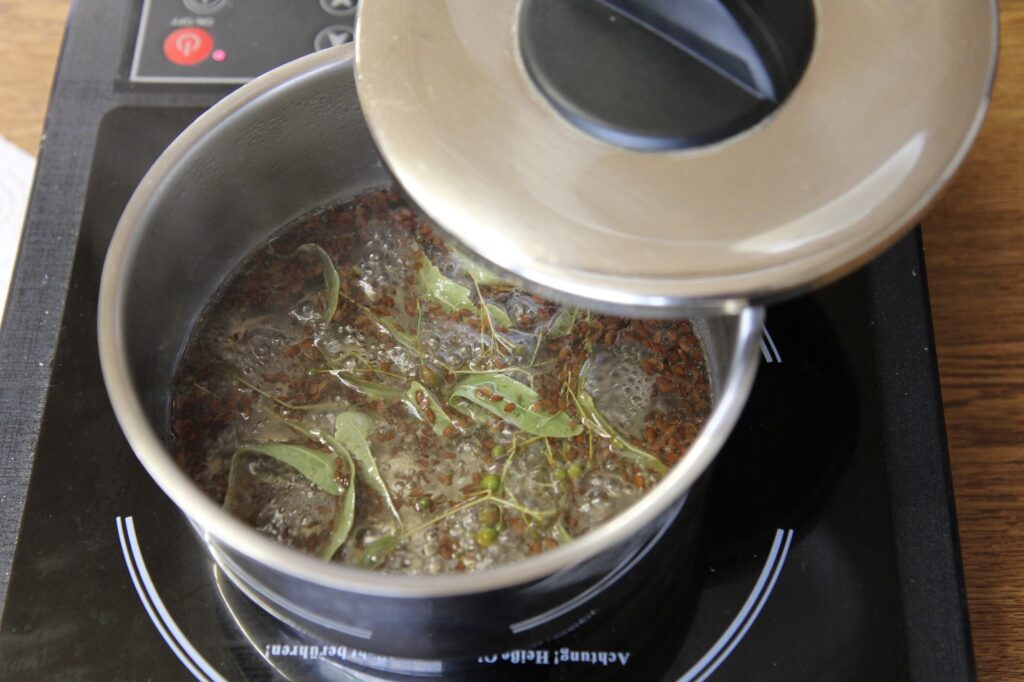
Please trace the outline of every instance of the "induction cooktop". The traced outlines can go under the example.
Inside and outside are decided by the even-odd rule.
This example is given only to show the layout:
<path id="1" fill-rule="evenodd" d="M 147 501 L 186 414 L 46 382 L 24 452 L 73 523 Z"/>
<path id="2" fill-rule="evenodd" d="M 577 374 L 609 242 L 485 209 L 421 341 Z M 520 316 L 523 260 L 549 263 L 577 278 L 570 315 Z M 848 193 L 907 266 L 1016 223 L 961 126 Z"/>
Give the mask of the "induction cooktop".
<path id="1" fill-rule="evenodd" d="M 0 339 L 0 514 L 3 611 L 0 623 L 0 675 L 3 679 L 302 680 L 418 679 L 635 680 L 972 680 L 974 675 L 920 240 L 913 232 L 869 266 L 817 292 L 770 307 L 761 345 L 761 364 L 750 403 L 708 478 L 703 520 L 671 526 L 659 543 L 689 548 L 662 558 L 656 580 L 624 580 L 624 596 L 560 637 L 512 651 L 496 649 L 467 660 L 388 659 L 270 616 L 233 585 L 210 560 L 193 529 L 138 464 L 115 421 L 103 386 L 96 349 L 96 299 L 106 246 L 126 201 L 146 170 L 174 136 L 230 89 L 279 63 L 350 39 L 358 8 L 353 0 L 296 0 L 286 8 L 270 0 L 97 0 L 73 5 L 49 113 L 35 189 Z"/>

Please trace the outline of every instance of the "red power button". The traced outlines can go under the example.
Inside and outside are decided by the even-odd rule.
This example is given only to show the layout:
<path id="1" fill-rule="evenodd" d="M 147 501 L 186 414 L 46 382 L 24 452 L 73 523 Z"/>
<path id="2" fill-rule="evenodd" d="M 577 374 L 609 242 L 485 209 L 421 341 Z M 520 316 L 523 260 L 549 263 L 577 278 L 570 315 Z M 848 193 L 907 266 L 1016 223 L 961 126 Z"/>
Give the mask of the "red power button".
<path id="1" fill-rule="evenodd" d="M 213 48 L 213 37 L 203 29 L 190 27 L 177 29 L 168 35 L 163 44 L 163 51 L 168 60 L 177 65 L 190 66 L 200 63 L 209 57 Z"/>

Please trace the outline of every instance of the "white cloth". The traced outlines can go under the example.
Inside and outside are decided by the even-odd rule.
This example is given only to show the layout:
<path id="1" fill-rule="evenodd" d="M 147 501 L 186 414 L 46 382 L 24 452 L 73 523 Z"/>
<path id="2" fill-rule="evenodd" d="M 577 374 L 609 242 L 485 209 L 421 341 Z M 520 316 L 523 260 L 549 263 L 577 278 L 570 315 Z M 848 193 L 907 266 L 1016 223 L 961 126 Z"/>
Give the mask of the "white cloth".
<path id="1" fill-rule="evenodd" d="M 1 317 L 6 303 L 12 271 L 16 258 L 26 212 L 35 166 L 35 158 L 0 135 L 0 315 Z"/>

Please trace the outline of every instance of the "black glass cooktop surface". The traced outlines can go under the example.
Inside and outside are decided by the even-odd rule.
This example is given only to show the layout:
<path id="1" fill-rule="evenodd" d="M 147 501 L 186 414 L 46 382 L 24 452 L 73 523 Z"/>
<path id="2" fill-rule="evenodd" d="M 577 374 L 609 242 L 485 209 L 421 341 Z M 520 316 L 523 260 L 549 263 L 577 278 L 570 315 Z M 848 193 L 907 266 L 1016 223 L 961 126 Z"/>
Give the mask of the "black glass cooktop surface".
<path id="1" fill-rule="evenodd" d="M 23 680 L 158 680 L 387 679 L 400 678 L 568 680 L 965 680 L 973 677 L 937 393 L 919 241 L 913 234 L 877 262 L 819 292 L 771 307 L 761 346 L 763 362 L 747 410 L 710 475 L 701 529 L 673 527 L 660 542 L 697 535 L 691 548 L 673 555 L 659 579 L 632 586 L 627 598 L 560 639 L 513 651 L 493 651 L 469 661 L 404 661 L 379 658 L 277 622 L 257 608 L 215 569 L 189 524 L 144 472 L 121 435 L 103 388 L 96 348 L 96 299 L 104 253 L 121 210 L 142 175 L 159 153 L 201 110 L 192 108 L 131 106 L 108 112 L 99 128 L 66 303 L 0 630 L 0 678 Z"/>

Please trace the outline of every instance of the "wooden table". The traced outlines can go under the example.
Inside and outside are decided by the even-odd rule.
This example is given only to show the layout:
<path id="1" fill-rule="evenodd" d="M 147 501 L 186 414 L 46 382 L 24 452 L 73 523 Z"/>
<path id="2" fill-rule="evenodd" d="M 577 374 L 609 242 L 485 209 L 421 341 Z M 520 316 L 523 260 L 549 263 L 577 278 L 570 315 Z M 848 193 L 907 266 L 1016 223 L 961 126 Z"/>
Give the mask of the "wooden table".
<path id="1" fill-rule="evenodd" d="M 1024 680 L 1024 161 L 1024 1 L 1005 0 L 1001 4 L 1001 55 L 993 102 L 981 135 L 954 183 L 924 222 L 926 257 L 964 565 L 980 680 Z"/>
<path id="2" fill-rule="evenodd" d="M 979 675 L 982 680 L 1024 679 L 1024 0 L 1003 0 L 1000 72 L 990 114 L 975 148 L 948 192 L 925 220 L 926 255 L 964 562 Z M 0 133 L 35 154 L 67 9 L 67 0 L 0 0 Z"/>

